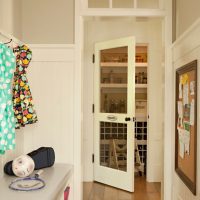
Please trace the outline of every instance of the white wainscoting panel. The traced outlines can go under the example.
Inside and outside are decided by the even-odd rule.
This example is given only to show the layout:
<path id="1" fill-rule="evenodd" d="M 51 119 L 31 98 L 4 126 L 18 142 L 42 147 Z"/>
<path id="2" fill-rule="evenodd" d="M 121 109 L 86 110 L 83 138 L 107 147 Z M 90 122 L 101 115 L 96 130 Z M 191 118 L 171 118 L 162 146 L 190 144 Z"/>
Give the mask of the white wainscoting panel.
<path id="1" fill-rule="evenodd" d="M 173 60 L 174 74 L 173 79 L 175 79 L 175 73 L 176 69 L 194 60 L 198 60 L 198 76 L 197 74 L 198 86 L 197 91 L 198 95 L 197 99 L 200 98 L 200 86 L 199 82 L 200 78 L 200 72 L 199 68 L 200 62 L 200 41 L 199 37 L 200 33 L 200 19 L 194 23 L 175 43 L 172 48 L 173 52 Z M 197 194 L 196 196 L 191 193 L 191 192 L 187 187 L 182 181 L 176 173 L 174 169 L 173 170 L 173 186 L 172 184 L 173 192 L 173 200 L 199 200 L 200 198 L 200 174 L 199 170 L 200 164 L 200 153 L 199 155 L 200 149 L 200 137 L 197 137 Z M 199 100 L 198 100 L 197 109 L 197 122 L 200 122 L 199 121 L 200 105 Z M 200 128 L 197 123 L 197 136 L 199 136 L 200 132 Z M 172 90 L 175 95 L 175 86 Z M 174 162 L 174 157 L 172 157 L 172 161 Z M 173 145 L 174 143 L 174 137 L 172 143 Z M 173 113 L 175 113 L 175 110 L 173 110 Z M 174 122 L 172 122 L 174 125 L 175 126 Z"/>
<path id="2" fill-rule="evenodd" d="M 26 153 L 32 151 L 32 150 L 42 146 L 50 146 L 54 148 L 56 157 L 56 162 L 73 163 L 73 110 L 74 84 L 73 80 L 74 74 L 74 45 L 29 45 L 33 53 L 33 58 L 28 69 L 28 78 L 38 118 L 38 122 L 36 124 L 25 126 L 27 127 L 21 129 L 24 135 L 24 152 Z"/>

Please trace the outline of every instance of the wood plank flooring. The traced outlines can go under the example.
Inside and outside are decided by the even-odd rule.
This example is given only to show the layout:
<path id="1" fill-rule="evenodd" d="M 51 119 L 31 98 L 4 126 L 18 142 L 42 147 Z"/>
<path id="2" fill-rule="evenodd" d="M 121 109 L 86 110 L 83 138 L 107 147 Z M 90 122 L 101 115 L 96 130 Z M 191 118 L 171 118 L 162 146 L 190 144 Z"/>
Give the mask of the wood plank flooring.
<path id="1" fill-rule="evenodd" d="M 83 187 L 83 192 L 84 196 L 83 200 L 161 200 L 161 187 L 160 183 L 150 183 L 146 182 L 145 177 L 136 177 L 135 180 L 135 192 L 131 193 L 115 188 L 102 184 L 94 182 L 84 182 Z"/>

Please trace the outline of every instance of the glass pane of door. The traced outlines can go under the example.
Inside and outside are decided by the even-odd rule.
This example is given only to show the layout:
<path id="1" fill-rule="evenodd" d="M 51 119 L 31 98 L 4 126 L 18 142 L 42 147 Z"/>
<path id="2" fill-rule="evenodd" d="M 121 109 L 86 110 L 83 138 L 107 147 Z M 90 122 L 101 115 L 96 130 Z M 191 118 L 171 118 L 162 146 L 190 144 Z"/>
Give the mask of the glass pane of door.
<path id="1" fill-rule="evenodd" d="M 125 171 L 127 171 L 127 124 L 123 123 L 105 122 L 101 121 L 100 124 L 100 165 L 118 170 Z"/>
<path id="2" fill-rule="evenodd" d="M 134 6 L 134 1 L 132 0 L 113 0 L 113 4 L 112 2 L 113 8 L 133 8 Z"/>
<path id="3" fill-rule="evenodd" d="M 127 46 L 123 47 L 115 48 L 103 50 L 100 51 L 100 82 L 101 80 L 100 87 L 100 111 L 103 113 L 126 113 L 127 111 L 127 82 L 128 76 L 127 78 L 127 73 L 128 47 Z"/>
<path id="4" fill-rule="evenodd" d="M 154 9 L 159 8 L 159 0 L 137 0 L 137 7 L 140 8 L 149 8 Z"/>
<path id="5" fill-rule="evenodd" d="M 91 8 L 109 8 L 109 0 L 88 0 L 88 7 Z"/>

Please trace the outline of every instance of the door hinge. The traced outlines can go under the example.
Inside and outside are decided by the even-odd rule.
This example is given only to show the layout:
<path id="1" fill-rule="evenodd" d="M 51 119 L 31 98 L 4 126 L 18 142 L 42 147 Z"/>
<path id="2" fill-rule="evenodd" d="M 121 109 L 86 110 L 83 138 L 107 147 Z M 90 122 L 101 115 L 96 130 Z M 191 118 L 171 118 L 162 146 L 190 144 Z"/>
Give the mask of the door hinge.
<path id="1" fill-rule="evenodd" d="M 95 63 L 95 54 L 93 54 L 92 58 L 92 62 Z"/>
<path id="2" fill-rule="evenodd" d="M 92 154 L 92 163 L 94 163 L 94 154 Z"/>
<path id="3" fill-rule="evenodd" d="M 95 106 L 96 105 L 92 104 L 92 113 L 96 112 L 95 111 Z"/>
<path id="4" fill-rule="evenodd" d="M 149 116 L 148 114 L 148 118 L 149 120 Z"/>

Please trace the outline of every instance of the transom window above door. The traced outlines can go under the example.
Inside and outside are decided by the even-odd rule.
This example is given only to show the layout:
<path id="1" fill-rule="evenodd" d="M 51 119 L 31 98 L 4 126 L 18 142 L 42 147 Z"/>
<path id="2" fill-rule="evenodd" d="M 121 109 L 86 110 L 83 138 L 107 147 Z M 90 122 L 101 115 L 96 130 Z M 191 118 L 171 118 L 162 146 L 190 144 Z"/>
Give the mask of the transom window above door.
<path id="1" fill-rule="evenodd" d="M 84 0 L 85 2 L 86 8 L 124 8 L 145 9 L 158 9 L 162 6 L 161 5 L 162 0 Z"/>

